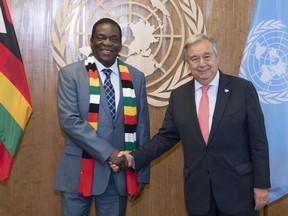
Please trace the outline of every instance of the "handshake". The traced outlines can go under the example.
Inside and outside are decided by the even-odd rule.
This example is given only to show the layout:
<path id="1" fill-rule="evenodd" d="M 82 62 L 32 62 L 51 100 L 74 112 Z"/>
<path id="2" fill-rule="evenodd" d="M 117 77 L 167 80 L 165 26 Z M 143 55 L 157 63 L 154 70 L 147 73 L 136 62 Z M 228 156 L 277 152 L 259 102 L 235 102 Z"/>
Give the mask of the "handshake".
<path id="1" fill-rule="evenodd" d="M 109 160 L 109 164 L 112 169 L 114 172 L 118 172 L 120 169 L 123 170 L 127 169 L 127 168 L 131 167 L 134 162 L 134 158 L 129 153 L 124 151 L 114 150 L 110 156 L 108 160 Z"/>

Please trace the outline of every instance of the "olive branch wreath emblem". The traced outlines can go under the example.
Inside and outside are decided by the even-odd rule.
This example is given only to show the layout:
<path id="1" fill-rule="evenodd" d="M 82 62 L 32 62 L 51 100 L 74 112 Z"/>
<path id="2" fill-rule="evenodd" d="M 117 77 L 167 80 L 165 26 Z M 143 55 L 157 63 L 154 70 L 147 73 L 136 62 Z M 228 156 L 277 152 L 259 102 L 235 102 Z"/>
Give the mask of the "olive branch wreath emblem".
<path id="1" fill-rule="evenodd" d="M 73 54 L 71 46 L 68 42 L 70 34 L 71 29 L 70 25 L 76 13 L 78 7 L 81 1 L 79 0 L 63 0 L 63 6 L 57 9 L 55 17 L 55 21 L 52 25 L 52 31 L 51 29 L 53 47 L 52 45 L 51 49 L 52 55 L 57 65 L 57 69 L 73 62 Z M 172 90 L 187 82 L 191 80 L 191 76 L 189 76 L 189 71 L 183 60 L 183 62 L 175 71 L 174 75 L 171 77 L 155 90 L 147 94 L 149 104 L 153 106 L 160 107 L 168 105 L 168 99 Z M 179 3 L 182 10 L 189 30 L 188 34 L 190 35 L 200 33 L 206 33 L 206 28 L 204 24 L 203 14 L 199 6 L 195 2 L 194 0 L 183 0 Z M 148 98 L 151 96 L 156 99 Z M 105 1 L 101 1 L 102 4 Z"/>

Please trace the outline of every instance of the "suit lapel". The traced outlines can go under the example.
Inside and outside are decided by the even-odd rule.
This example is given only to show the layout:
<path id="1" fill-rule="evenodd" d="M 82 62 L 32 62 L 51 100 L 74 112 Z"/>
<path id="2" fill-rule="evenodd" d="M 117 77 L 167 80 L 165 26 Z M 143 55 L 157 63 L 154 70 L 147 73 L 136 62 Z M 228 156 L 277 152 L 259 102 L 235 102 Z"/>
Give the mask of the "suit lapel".
<path id="1" fill-rule="evenodd" d="M 220 78 L 217 96 L 215 108 L 213 118 L 211 129 L 209 136 L 209 140 L 208 143 L 212 140 L 218 126 L 223 116 L 228 100 L 232 90 L 232 88 L 230 84 L 230 82 L 227 76 L 220 71 Z"/>

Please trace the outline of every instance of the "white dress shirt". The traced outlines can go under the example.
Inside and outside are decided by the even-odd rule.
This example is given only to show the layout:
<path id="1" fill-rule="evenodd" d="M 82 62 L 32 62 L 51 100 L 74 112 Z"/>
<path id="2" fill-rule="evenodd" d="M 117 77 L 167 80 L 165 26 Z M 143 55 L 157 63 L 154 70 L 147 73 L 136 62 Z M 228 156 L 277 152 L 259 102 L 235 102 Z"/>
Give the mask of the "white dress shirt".
<path id="1" fill-rule="evenodd" d="M 209 98 L 209 131 L 210 131 L 212 123 L 213 116 L 215 108 L 217 95 L 219 83 L 219 77 L 220 79 L 219 71 L 217 71 L 217 73 L 213 80 L 209 83 L 209 87 L 210 86 L 207 92 L 207 94 Z M 197 114 L 198 115 L 199 110 L 199 106 L 202 95 L 202 91 L 201 87 L 204 85 L 200 84 L 195 78 L 195 100 L 196 104 Z"/>

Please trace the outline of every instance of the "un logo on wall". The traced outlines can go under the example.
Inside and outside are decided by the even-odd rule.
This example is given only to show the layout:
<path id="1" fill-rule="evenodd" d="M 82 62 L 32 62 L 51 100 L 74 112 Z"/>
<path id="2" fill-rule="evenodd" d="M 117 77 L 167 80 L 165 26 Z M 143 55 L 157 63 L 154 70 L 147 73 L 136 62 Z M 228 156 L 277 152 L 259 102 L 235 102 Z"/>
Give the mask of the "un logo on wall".
<path id="1" fill-rule="evenodd" d="M 257 89 L 261 102 L 265 103 L 276 104 L 282 103 L 288 101 L 288 59 L 287 55 L 288 51 L 288 34 L 285 25 L 279 21 L 274 20 L 270 21 L 264 21 L 252 29 L 251 29 L 244 53 L 240 75 L 245 78 L 251 80 Z"/>
<path id="2" fill-rule="evenodd" d="M 127 63 L 132 65 L 145 73 L 146 80 L 148 103 L 154 106 L 166 106 L 168 103 L 168 99 L 172 90 L 190 80 L 189 72 L 183 61 L 182 50 L 186 37 L 196 33 L 205 33 L 206 31 L 201 10 L 194 0 L 173 1 L 149 0 L 121 0 L 107 1 L 103 0 L 93 1 L 74 1 L 64 0 L 62 5 L 57 9 L 52 29 L 53 46 L 51 48 L 52 54 L 59 68 L 78 60 L 83 59 L 91 52 L 90 47 L 90 40 L 92 27 L 97 20 L 104 17 L 109 17 L 118 22 L 122 30 L 122 49 L 119 56 Z"/>

